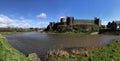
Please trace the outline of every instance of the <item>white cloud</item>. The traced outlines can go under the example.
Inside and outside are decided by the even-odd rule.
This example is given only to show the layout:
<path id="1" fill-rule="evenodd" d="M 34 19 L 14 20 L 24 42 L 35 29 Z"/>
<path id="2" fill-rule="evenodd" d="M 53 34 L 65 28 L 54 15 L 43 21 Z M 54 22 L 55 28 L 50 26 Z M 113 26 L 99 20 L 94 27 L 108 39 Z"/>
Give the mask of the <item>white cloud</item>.
<path id="1" fill-rule="evenodd" d="M 7 27 L 7 25 L 5 24 L 0 24 L 0 27 Z"/>
<path id="2" fill-rule="evenodd" d="M 40 22 L 35 25 L 38 26 L 40 28 L 41 27 L 42 28 L 46 28 L 48 26 L 49 22 Z"/>
<path id="3" fill-rule="evenodd" d="M 104 21 L 103 20 L 102 25 L 108 25 L 106 24 L 110 21 Z"/>
<path id="4" fill-rule="evenodd" d="M 14 27 L 26 28 L 28 28 L 32 27 L 32 25 L 28 23 L 23 23 L 25 24 L 13 24 Z"/>
<path id="5" fill-rule="evenodd" d="M 21 20 L 25 19 L 24 16 L 21 16 L 20 19 Z"/>
<path id="6" fill-rule="evenodd" d="M 45 21 L 35 23 L 33 20 L 26 19 L 24 16 L 22 16 L 17 19 L 12 19 L 9 17 L 5 15 L 0 14 L 0 27 L 5 27 L 9 26 L 10 27 L 14 27 L 27 28 L 33 27 L 34 28 L 38 27 L 39 28 L 48 27 L 46 26 L 50 23 L 47 22 L 43 22 Z"/>
<path id="7" fill-rule="evenodd" d="M 37 18 L 42 19 L 47 18 L 47 17 L 46 13 L 42 13 L 38 15 Z"/>
<path id="8" fill-rule="evenodd" d="M 64 16 L 60 16 L 59 19 L 63 18 L 67 18 Z"/>
<path id="9" fill-rule="evenodd" d="M 13 23 L 13 20 L 8 17 L 4 15 L 0 14 L 0 24 L 7 24 L 5 25 Z"/>

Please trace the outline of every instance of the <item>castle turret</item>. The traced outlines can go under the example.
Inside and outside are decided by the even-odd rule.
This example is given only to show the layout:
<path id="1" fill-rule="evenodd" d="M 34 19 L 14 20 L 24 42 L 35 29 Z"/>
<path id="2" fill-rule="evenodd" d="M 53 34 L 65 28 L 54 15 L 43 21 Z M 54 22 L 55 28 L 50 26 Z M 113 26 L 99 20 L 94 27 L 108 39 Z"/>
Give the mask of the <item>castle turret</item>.
<path id="1" fill-rule="evenodd" d="M 61 21 L 61 25 L 66 25 L 66 18 L 61 18 L 60 21 Z"/>
<path id="2" fill-rule="evenodd" d="M 101 26 L 101 20 L 99 18 L 95 17 L 94 22 L 96 25 Z"/>
<path id="3" fill-rule="evenodd" d="M 67 23 L 66 21 L 67 25 L 73 25 L 74 19 L 74 17 L 67 17 L 66 19 Z"/>
<path id="4" fill-rule="evenodd" d="M 62 18 L 60 19 L 61 23 L 66 22 L 66 18 Z"/>
<path id="5" fill-rule="evenodd" d="M 52 31 L 53 31 L 53 27 L 55 23 L 56 22 L 50 22 L 50 23 L 47 28 L 47 30 Z"/>

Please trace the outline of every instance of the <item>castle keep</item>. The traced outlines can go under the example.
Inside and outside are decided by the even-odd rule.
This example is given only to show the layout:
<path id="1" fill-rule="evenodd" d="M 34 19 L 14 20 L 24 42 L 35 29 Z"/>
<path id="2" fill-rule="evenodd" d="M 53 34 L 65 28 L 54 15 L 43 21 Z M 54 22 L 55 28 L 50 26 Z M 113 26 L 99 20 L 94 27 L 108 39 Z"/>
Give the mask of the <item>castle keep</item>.
<path id="1" fill-rule="evenodd" d="M 65 17 L 67 18 L 62 18 L 61 17 L 60 22 L 54 23 L 56 22 L 50 22 L 50 23 L 47 28 L 47 29 L 52 30 L 54 30 L 52 29 L 59 26 L 63 26 L 76 25 L 94 25 L 101 26 L 101 20 L 100 19 L 95 17 L 95 18 L 91 20 L 89 19 L 74 19 L 74 17 Z"/>

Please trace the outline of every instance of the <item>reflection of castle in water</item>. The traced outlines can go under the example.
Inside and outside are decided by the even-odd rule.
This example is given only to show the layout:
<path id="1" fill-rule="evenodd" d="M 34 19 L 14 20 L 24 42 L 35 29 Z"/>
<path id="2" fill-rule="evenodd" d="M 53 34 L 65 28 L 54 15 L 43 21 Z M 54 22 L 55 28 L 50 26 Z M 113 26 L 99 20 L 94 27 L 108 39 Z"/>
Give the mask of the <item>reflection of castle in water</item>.
<path id="1" fill-rule="evenodd" d="M 87 19 L 74 19 L 74 17 L 65 17 L 67 18 L 62 18 L 61 17 L 60 22 L 54 23 L 56 22 L 50 22 L 50 23 L 47 28 L 52 30 L 53 27 L 62 26 L 75 25 L 94 25 L 101 26 L 101 20 L 100 19 L 95 17 L 93 20 Z"/>

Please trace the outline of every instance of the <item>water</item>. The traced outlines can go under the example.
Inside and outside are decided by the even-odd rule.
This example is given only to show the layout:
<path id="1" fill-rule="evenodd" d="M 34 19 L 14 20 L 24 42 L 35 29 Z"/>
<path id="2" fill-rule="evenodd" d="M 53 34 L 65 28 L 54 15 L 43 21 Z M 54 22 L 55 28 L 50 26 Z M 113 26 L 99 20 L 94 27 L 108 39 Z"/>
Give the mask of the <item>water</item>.
<path id="1" fill-rule="evenodd" d="M 70 34 L 72 35 L 55 34 L 44 34 L 36 32 L 26 32 L 28 33 L 15 34 L 5 35 L 5 36 L 8 40 L 11 45 L 15 48 L 27 55 L 30 53 L 34 53 L 33 52 L 37 53 L 40 57 L 45 55 L 48 50 L 56 48 L 65 48 L 80 47 L 98 47 L 103 46 L 107 44 L 113 39 L 119 38 L 120 36 L 110 35 L 80 35 L 76 34 L 78 35 L 74 35 Z"/>

